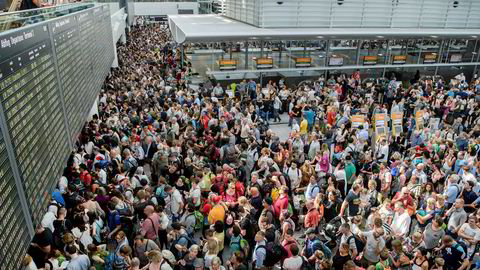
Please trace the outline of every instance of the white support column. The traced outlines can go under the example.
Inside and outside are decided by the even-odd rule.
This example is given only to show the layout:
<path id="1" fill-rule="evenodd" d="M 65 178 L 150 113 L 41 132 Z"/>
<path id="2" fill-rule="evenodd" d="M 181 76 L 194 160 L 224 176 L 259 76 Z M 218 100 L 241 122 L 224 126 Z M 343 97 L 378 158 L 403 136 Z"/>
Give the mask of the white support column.
<path id="1" fill-rule="evenodd" d="M 123 44 L 126 44 L 126 32 L 124 28 L 123 31 L 123 32 L 120 38 L 120 42 Z"/>
<path id="2" fill-rule="evenodd" d="M 114 42 L 113 50 L 114 48 L 114 59 L 111 66 L 113 68 L 117 68 L 119 66 L 117 52 L 116 44 Z"/>
<path id="3" fill-rule="evenodd" d="M 88 117 L 88 121 L 92 120 L 94 114 L 95 115 L 96 113 L 97 117 L 99 113 L 98 108 L 98 103 L 99 99 L 97 95 L 97 98 L 96 98 L 94 103 L 91 109 L 90 110 Z"/>

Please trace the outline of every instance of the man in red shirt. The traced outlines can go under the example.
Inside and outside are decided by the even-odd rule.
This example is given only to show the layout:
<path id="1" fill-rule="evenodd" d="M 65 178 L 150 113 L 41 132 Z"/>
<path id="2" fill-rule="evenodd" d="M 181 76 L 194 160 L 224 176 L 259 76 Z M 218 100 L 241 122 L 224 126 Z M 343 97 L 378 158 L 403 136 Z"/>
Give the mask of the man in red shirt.
<path id="1" fill-rule="evenodd" d="M 397 192 L 397 193 L 393 198 L 389 206 L 393 209 L 396 202 L 402 202 L 404 207 L 409 213 L 409 215 L 412 215 L 412 209 L 414 212 L 415 207 L 414 206 L 414 201 L 412 197 L 408 188 L 407 187 L 403 187 L 400 192 Z"/>
<path id="2" fill-rule="evenodd" d="M 91 185 L 92 181 L 92 177 L 89 173 L 86 165 L 84 164 L 80 164 L 79 168 L 80 172 L 80 179 L 85 186 L 87 187 Z"/>
<path id="3" fill-rule="evenodd" d="M 306 229 L 309 228 L 316 228 L 321 220 L 319 211 L 315 208 L 313 199 L 311 200 L 306 203 L 307 210 L 308 208 L 308 212 L 305 216 L 304 221 L 304 225 Z"/>
<path id="4" fill-rule="evenodd" d="M 360 70 L 358 69 L 353 73 L 352 77 L 359 83 L 361 82 Z"/>

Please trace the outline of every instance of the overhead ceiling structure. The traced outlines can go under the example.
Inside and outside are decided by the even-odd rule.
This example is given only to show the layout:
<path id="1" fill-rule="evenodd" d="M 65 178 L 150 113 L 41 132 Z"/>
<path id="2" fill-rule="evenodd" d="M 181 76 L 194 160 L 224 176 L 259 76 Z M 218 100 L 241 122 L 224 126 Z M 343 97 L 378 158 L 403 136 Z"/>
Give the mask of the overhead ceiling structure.
<path id="1" fill-rule="evenodd" d="M 193 42 L 243 41 L 250 40 L 307 40 L 350 39 L 369 39 L 373 40 L 384 39 L 404 39 L 427 38 L 435 39 L 454 38 L 477 39 L 480 34 L 480 29 L 456 29 L 434 28 L 261 28 L 242 22 L 219 15 L 169 15 L 169 25 L 174 39 L 178 44 Z"/>

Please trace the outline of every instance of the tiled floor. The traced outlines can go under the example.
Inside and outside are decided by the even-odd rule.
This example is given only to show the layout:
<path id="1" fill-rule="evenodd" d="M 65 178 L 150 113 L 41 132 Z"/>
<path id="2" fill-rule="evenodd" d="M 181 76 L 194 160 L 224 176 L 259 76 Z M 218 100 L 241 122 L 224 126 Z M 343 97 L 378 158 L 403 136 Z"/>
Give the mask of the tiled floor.
<path id="1" fill-rule="evenodd" d="M 290 132 L 291 132 L 291 128 L 289 127 L 288 126 L 288 121 L 289 119 L 288 114 L 285 113 L 280 116 L 282 120 L 278 123 L 273 122 L 273 120 L 270 121 L 270 128 L 280 139 L 280 141 L 284 141 L 289 138 L 288 137 Z"/>

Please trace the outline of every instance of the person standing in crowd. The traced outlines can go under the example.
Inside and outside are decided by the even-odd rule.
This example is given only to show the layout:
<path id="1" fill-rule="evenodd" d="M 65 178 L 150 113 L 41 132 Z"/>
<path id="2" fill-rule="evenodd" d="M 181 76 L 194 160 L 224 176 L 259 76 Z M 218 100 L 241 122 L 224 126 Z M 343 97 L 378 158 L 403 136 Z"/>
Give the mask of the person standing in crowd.
<path id="1" fill-rule="evenodd" d="M 446 213 L 446 216 L 450 218 L 449 219 L 447 227 L 447 234 L 456 236 L 461 227 L 467 220 L 467 214 L 463 208 L 464 204 L 464 203 L 463 199 L 457 199 L 453 205 L 453 207 L 449 209 Z"/>
<path id="2" fill-rule="evenodd" d="M 346 197 L 341 207 L 340 211 L 339 216 L 343 216 L 348 205 L 348 215 L 349 217 L 353 217 L 357 215 L 359 211 L 360 203 L 360 198 L 359 193 L 361 188 L 360 185 L 354 185 Z"/>
<path id="3" fill-rule="evenodd" d="M 381 228 L 375 228 L 374 230 L 367 232 L 361 232 L 360 235 L 366 238 L 366 246 L 363 255 L 363 265 L 375 264 L 380 261 L 380 255 L 385 246 L 385 241 L 383 237 L 385 231 Z"/>

